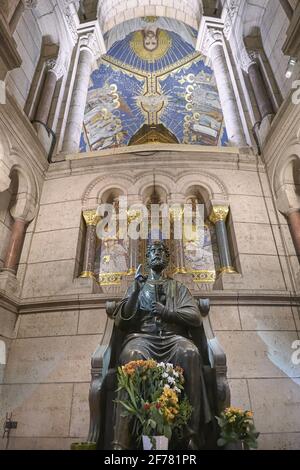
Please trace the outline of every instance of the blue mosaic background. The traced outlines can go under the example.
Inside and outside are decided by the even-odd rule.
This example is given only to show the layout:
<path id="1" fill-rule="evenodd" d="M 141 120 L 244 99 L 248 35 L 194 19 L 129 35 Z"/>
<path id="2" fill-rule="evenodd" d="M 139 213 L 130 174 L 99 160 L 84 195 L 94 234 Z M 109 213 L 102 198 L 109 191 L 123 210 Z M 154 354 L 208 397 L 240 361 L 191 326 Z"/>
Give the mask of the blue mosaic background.
<path id="1" fill-rule="evenodd" d="M 202 145 L 227 145 L 228 141 L 217 89 L 212 70 L 205 63 L 205 58 L 195 52 L 192 46 L 175 33 L 169 31 L 165 32 L 169 37 L 171 45 L 164 56 L 154 61 L 145 60 L 137 55 L 131 45 L 135 33 L 129 34 L 124 40 L 116 42 L 100 61 L 99 68 L 92 73 L 80 145 L 81 152 L 128 145 L 129 141 L 144 124 L 162 124 L 175 135 L 180 143 Z"/>

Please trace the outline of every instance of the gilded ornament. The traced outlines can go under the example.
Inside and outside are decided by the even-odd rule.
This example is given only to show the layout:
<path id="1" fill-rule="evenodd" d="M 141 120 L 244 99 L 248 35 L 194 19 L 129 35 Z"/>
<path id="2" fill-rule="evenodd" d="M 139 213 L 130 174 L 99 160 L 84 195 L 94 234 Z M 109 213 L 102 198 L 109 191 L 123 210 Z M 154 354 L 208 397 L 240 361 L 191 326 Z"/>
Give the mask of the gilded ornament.
<path id="1" fill-rule="evenodd" d="M 229 207 L 227 206 L 214 206 L 210 215 L 209 220 L 214 224 L 215 224 L 220 221 L 224 221 L 225 222 L 229 213 Z"/>
<path id="2" fill-rule="evenodd" d="M 182 220 L 182 218 L 184 214 L 184 209 L 182 207 L 178 206 L 179 207 L 171 207 L 169 211 L 170 213 L 170 215 L 174 221 L 178 221 Z"/>
<path id="3" fill-rule="evenodd" d="M 216 273 L 215 271 L 201 270 L 197 271 L 193 270 L 187 270 L 188 274 L 192 274 L 194 283 L 214 283 L 216 280 Z"/>
<path id="4" fill-rule="evenodd" d="M 128 273 L 100 273 L 99 276 L 99 284 L 103 286 L 120 285 L 122 277 Z"/>
<path id="5" fill-rule="evenodd" d="M 83 271 L 80 276 L 80 278 L 91 278 L 95 279 L 95 274 L 93 272 L 87 271 Z"/>
<path id="6" fill-rule="evenodd" d="M 219 270 L 219 274 L 225 273 L 230 274 L 237 274 L 237 272 L 235 268 L 231 266 L 228 266 L 224 267 Z"/>
<path id="7" fill-rule="evenodd" d="M 83 212 L 83 216 L 87 226 L 96 226 L 98 223 L 100 219 L 100 216 L 98 216 L 95 210 L 89 210 Z"/>

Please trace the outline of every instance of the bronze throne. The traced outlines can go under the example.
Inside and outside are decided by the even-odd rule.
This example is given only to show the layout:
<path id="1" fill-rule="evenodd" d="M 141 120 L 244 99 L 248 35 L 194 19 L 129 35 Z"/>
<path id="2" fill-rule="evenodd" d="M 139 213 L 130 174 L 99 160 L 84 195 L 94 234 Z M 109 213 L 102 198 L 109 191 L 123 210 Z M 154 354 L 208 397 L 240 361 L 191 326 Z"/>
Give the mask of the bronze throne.
<path id="1" fill-rule="evenodd" d="M 97 449 L 112 450 L 114 415 L 114 401 L 116 396 L 117 382 L 117 365 L 123 339 L 123 333 L 114 327 L 113 314 L 116 308 L 116 302 L 106 302 L 107 321 L 102 341 L 97 348 L 91 359 L 91 381 L 89 394 L 90 422 L 88 441 L 97 443 Z M 209 317 L 210 305 L 209 299 L 199 299 L 198 304 L 203 320 L 201 327 L 195 329 L 192 339 L 199 349 L 204 363 L 204 378 L 212 416 L 219 415 L 226 407 L 230 406 L 230 392 L 227 377 L 226 355 L 213 333 Z M 218 434 L 216 422 L 214 420 L 205 431 L 205 449 L 216 449 Z"/>

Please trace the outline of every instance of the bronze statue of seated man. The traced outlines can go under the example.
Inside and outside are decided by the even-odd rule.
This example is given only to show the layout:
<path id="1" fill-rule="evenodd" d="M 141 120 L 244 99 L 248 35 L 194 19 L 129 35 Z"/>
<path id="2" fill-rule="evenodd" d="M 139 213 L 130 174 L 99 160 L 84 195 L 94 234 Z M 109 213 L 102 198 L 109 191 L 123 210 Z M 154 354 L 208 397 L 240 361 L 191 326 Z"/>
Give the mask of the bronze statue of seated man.
<path id="1" fill-rule="evenodd" d="M 134 283 L 128 290 L 126 297 L 120 302 L 114 314 L 115 326 L 126 332 L 119 359 L 119 364 L 123 365 L 131 361 L 153 359 L 159 362 L 172 363 L 180 366 L 184 369 L 185 383 L 185 393 L 193 408 L 193 413 L 186 431 L 188 447 L 192 449 L 197 449 L 201 447 L 202 427 L 211 420 L 211 414 L 207 398 L 202 369 L 202 359 L 198 348 L 191 339 L 191 330 L 201 326 L 201 316 L 198 306 L 188 289 L 183 284 L 163 275 L 169 260 L 169 251 L 163 242 L 158 241 L 149 245 L 147 252 L 147 257 L 150 270 L 148 278 L 142 276 L 139 268 L 136 274 Z M 128 417 L 124 417 L 122 405 L 117 403 L 115 413 L 115 422 L 113 448 L 117 450 L 127 449 L 131 447 L 130 424 Z"/>

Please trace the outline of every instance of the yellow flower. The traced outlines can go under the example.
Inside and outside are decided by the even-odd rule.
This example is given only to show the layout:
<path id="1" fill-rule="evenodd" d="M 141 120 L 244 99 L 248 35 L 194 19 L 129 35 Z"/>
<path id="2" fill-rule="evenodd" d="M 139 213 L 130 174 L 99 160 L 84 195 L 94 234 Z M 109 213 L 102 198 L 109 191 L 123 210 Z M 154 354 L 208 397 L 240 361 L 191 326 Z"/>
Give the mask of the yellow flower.
<path id="1" fill-rule="evenodd" d="M 139 360 L 137 361 L 132 361 L 123 366 L 122 367 L 122 371 L 126 374 L 130 376 L 132 376 L 135 372 L 137 368 L 143 368 L 147 370 L 152 368 L 156 368 L 157 362 L 153 360 L 146 360 L 148 361 L 143 360 Z"/>

